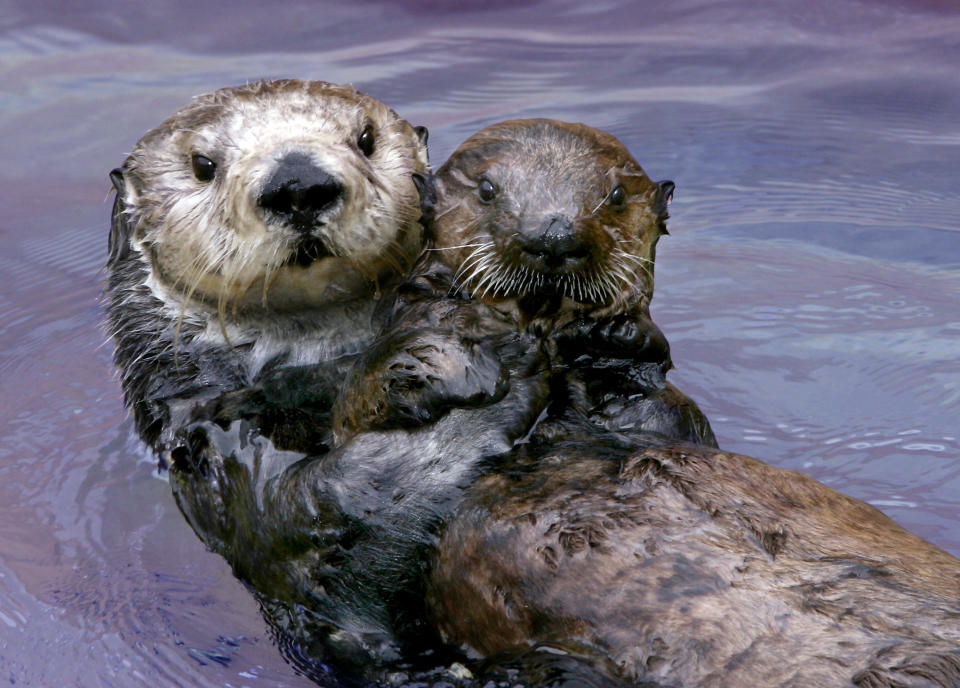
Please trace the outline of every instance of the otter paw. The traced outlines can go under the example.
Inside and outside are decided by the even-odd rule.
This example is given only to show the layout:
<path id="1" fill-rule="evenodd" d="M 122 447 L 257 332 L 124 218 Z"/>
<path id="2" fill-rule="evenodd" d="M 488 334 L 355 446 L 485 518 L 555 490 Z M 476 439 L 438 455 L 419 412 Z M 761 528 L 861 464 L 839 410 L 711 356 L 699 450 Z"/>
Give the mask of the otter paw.
<path id="1" fill-rule="evenodd" d="M 646 316 L 624 313 L 600 319 L 581 318 L 570 323 L 556 333 L 555 338 L 561 354 L 571 363 L 587 363 L 601 357 L 643 362 L 669 362 L 669 346 L 665 337 L 656 325 Z"/>
<path id="2" fill-rule="evenodd" d="M 493 348 L 455 336 L 432 333 L 419 333 L 398 349 L 393 347 L 391 354 L 373 357 L 359 377 L 339 399 L 334 411 L 335 436 L 339 438 L 366 429 L 389 429 L 414 427 L 436 421 L 451 409 L 484 406 L 503 399 L 509 389 L 508 376 Z"/>
<path id="3" fill-rule="evenodd" d="M 648 318 L 637 318 L 627 314 L 621 314 L 597 322 L 591 333 L 592 344 L 602 353 L 618 358 L 629 358 L 635 360 L 656 362 L 669 358 L 669 348 L 666 338 L 656 325 Z"/>

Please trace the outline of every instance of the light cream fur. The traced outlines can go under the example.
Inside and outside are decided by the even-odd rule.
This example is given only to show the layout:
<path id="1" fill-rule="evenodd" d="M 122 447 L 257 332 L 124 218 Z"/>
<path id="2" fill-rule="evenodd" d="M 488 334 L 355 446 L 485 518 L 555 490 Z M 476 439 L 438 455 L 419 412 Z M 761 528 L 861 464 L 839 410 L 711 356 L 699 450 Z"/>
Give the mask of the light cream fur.
<path id="1" fill-rule="evenodd" d="M 196 309 L 216 308 L 221 317 L 250 306 L 279 311 L 311 308 L 376 293 L 381 282 L 405 271 L 421 246 L 419 199 L 411 173 L 427 171 L 426 151 L 412 127 L 381 103 L 350 88 L 309 81 L 258 82 L 201 96 L 142 138 L 124 168 L 126 209 L 134 228 L 133 244 L 150 263 L 150 285 L 156 296 L 188 317 Z M 271 219 L 257 207 L 257 197 L 277 162 L 290 152 L 301 152 L 342 182 L 345 192 L 314 232 L 334 254 L 304 267 L 289 263 L 298 232 Z M 217 163 L 216 177 L 207 183 L 196 179 L 190 164 L 192 154 L 204 155 Z M 355 142 L 367 124 L 374 126 L 377 146 L 369 159 L 358 150 Z"/>

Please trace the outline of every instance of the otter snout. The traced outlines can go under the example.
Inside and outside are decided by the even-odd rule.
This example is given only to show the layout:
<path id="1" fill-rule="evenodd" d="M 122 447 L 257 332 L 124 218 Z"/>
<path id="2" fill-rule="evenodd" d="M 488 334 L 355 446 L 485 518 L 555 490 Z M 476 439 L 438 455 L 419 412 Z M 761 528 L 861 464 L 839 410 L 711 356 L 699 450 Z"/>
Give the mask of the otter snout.
<path id="1" fill-rule="evenodd" d="M 317 227 L 323 216 L 333 209 L 343 194 L 344 186 L 338 179 L 314 163 L 308 155 L 294 152 L 288 154 L 279 161 L 257 199 L 258 206 L 274 218 L 278 219 L 299 232 L 308 233 Z"/>
<path id="2" fill-rule="evenodd" d="M 567 268 L 574 269 L 580 266 L 589 255 L 589 247 L 577 231 L 572 220 L 565 215 L 556 215 L 546 219 L 533 233 L 521 235 L 520 243 L 524 253 L 540 267 L 552 270 Z"/>

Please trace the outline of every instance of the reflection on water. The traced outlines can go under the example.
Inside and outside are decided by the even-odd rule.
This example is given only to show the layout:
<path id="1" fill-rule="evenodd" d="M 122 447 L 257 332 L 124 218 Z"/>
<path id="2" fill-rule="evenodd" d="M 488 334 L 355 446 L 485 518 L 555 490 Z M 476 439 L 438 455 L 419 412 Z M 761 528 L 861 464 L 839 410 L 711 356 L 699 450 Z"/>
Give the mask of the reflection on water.
<path id="1" fill-rule="evenodd" d="M 0 11 L 0 133 L 5 151 L 0 177 L 0 371 L 4 406 L 0 474 L 0 675 L 18 685 L 306 685 L 275 649 L 251 596 L 189 531 L 125 417 L 96 298 L 106 246 L 108 170 L 120 163 L 139 135 L 195 93 L 261 76 L 296 76 L 354 83 L 430 130 L 433 158 L 438 163 L 469 133 L 500 118 L 541 115 L 588 122 L 622 138 L 653 177 L 678 181 L 670 236 L 661 242 L 654 315 L 674 345 L 675 382 L 707 411 L 722 445 L 803 472 L 882 508 L 907 527 L 960 555 L 960 427 L 960 195 L 960 75 L 960 15 L 951 2 L 822 0 L 798 10 L 793 3 L 683 1 L 637 9 L 635 3 L 491 3 L 457 11 L 436 2 L 324 4 L 289 2 L 247 7 L 178 1 L 160 6 L 85 3 L 83 11 L 26 6 Z"/>

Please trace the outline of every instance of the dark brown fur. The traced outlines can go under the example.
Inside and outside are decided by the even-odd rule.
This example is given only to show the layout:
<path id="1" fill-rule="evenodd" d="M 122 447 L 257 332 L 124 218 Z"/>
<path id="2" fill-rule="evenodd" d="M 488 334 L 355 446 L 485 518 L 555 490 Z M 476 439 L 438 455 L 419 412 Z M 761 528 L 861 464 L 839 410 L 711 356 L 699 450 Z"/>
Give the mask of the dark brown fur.
<path id="1" fill-rule="evenodd" d="M 698 686 L 940 686 L 960 686 L 960 561 L 903 529 L 873 507 L 836 492 L 807 477 L 747 457 L 700 447 L 667 445 L 619 449 L 592 438 L 566 443 L 523 465 L 485 477 L 470 487 L 465 503 L 446 530 L 434 560 L 427 602 L 445 640 L 487 657 L 516 654 L 520 648 L 549 647 L 578 656 L 621 680 L 690 688 Z"/>
<path id="2" fill-rule="evenodd" d="M 879 511 L 798 474 L 746 457 L 677 441 L 691 438 L 708 445 L 706 432 L 689 432 L 700 412 L 660 430 L 649 420 L 665 410 L 682 414 L 688 399 L 649 382 L 650 368 L 629 360 L 630 341 L 650 344 L 655 328 L 648 318 L 654 248 L 665 218 L 664 186 L 653 183 L 614 138 L 583 126 L 529 119 L 496 125 L 470 138 L 437 173 L 436 244 L 453 248 L 434 259 L 459 276 L 453 282 L 476 299 L 513 314 L 516 322 L 541 327 L 554 366 L 550 415 L 525 446 L 469 487 L 457 512 L 449 519 L 433 558 L 427 596 L 428 611 L 444 639 L 494 666 L 516 657 L 560 655 L 625 685 L 684 686 L 818 686 L 960 686 L 960 561 L 897 526 Z M 620 240 L 650 261 L 632 284 L 608 298 L 573 300 L 560 284 L 564 266 L 554 269 L 555 287 L 531 295 L 517 292 L 518 279 L 464 279 L 478 238 L 488 238 L 508 266 L 530 264 L 528 242 L 544 235 L 550 217 L 565 211 L 586 247 L 576 269 L 589 270 Z M 615 184 L 623 183 L 632 202 L 617 210 L 608 202 Z M 497 187 L 493 198 L 480 198 L 483 179 Z"/>

